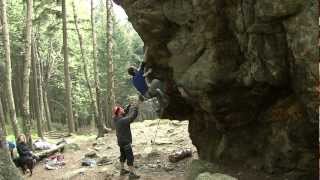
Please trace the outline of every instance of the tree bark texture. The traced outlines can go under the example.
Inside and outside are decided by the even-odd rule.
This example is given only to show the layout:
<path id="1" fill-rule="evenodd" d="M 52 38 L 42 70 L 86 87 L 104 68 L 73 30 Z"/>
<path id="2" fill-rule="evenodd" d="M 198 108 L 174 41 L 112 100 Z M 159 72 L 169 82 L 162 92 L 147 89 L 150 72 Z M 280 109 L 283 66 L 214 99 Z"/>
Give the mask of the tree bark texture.
<path id="1" fill-rule="evenodd" d="M 39 90 L 40 88 L 39 82 L 38 80 L 39 76 L 37 68 L 38 59 L 35 51 L 36 51 L 34 39 L 32 41 L 32 65 L 33 77 L 34 93 L 33 91 L 34 97 L 34 104 L 35 116 L 37 127 L 37 133 L 39 137 L 43 138 L 42 124 L 43 116 L 41 108 L 40 99 L 40 97 L 41 99 Z"/>
<path id="2" fill-rule="evenodd" d="M 30 92 L 30 79 L 31 59 L 31 50 L 32 24 L 33 4 L 33 0 L 27 0 L 27 11 L 26 22 L 25 43 L 25 55 L 24 59 L 23 78 L 23 86 L 22 91 L 23 89 L 22 102 L 22 109 L 23 129 L 25 134 L 29 145 L 32 146 L 31 131 L 31 126 L 30 107 L 30 103 L 29 98 Z"/>
<path id="3" fill-rule="evenodd" d="M 43 90 L 43 96 L 44 108 L 47 121 L 47 125 L 48 131 L 51 131 L 52 130 L 52 126 L 51 113 L 48 100 L 47 90 L 44 87 Z"/>
<path id="4" fill-rule="evenodd" d="M 73 117 L 72 99 L 71 92 L 71 83 L 69 69 L 68 50 L 68 46 L 67 41 L 68 37 L 67 36 L 67 17 L 66 4 L 66 0 L 62 0 L 62 4 L 63 24 L 63 43 L 64 63 L 64 70 L 66 95 L 65 100 L 65 108 L 67 111 L 67 117 L 68 127 L 69 133 L 73 133 L 75 130 L 75 125 Z"/>
<path id="5" fill-rule="evenodd" d="M 18 170 L 13 164 L 10 157 L 6 144 L 5 137 L 2 131 L 0 129 L 0 180 L 23 180 L 23 179 Z M 0 3 L 2 3 L 1 1 L 5 1 L 4 0 L 0 0 L 0 1 Z"/>
<path id="6" fill-rule="evenodd" d="M 44 105 L 47 122 L 48 130 L 51 131 L 51 123 L 52 123 L 49 99 L 48 94 L 48 83 L 50 78 L 51 72 L 51 68 L 53 64 L 54 60 L 54 59 L 51 54 L 52 52 L 52 44 L 51 39 L 49 39 L 50 43 L 49 54 L 48 52 L 47 60 L 48 60 L 46 64 L 47 65 L 45 65 L 41 63 L 43 78 L 43 91 Z"/>
<path id="7" fill-rule="evenodd" d="M 106 0 L 107 20 L 106 24 L 107 38 L 107 54 L 108 70 L 107 77 L 108 75 L 107 94 L 107 126 L 113 128 L 112 115 L 112 108 L 115 104 L 114 85 L 114 70 L 112 53 L 113 47 L 113 40 L 112 36 L 113 32 L 112 21 L 112 10 L 113 6 L 111 0 Z"/>
<path id="8" fill-rule="evenodd" d="M 0 129 L 1 127 L 0 131 L 2 128 L 2 131 L 5 137 L 7 134 L 7 133 L 5 125 L 5 116 L 2 103 L 1 98 L 0 99 Z"/>
<path id="9" fill-rule="evenodd" d="M 82 36 L 80 32 L 79 24 L 77 15 L 76 8 L 74 2 L 72 3 L 74 14 L 74 21 L 76 29 L 78 36 L 79 43 L 81 54 L 81 58 L 83 63 L 83 67 L 86 80 L 88 91 L 89 89 L 89 93 L 91 102 L 91 108 L 93 109 L 93 113 L 96 120 L 96 117 L 98 117 L 98 109 L 96 101 L 92 91 L 92 89 L 89 78 L 89 74 L 87 66 L 87 62 L 84 55 L 83 40 Z M 100 130 L 104 130 L 98 127 L 98 137 L 100 134 Z"/>
<path id="10" fill-rule="evenodd" d="M 38 44 L 37 41 L 34 40 L 35 55 L 36 61 L 36 65 L 37 79 L 38 85 L 39 99 L 40 109 L 39 109 L 41 114 L 40 114 L 42 119 L 42 132 L 45 129 L 49 129 L 44 126 L 43 124 L 47 124 L 49 127 L 49 123 L 47 117 L 46 119 L 45 109 L 44 100 L 43 95 L 44 97 L 43 90 L 43 81 L 41 61 L 38 48 Z"/>
<path id="11" fill-rule="evenodd" d="M 19 133 L 18 122 L 17 123 L 16 112 L 15 107 L 11 81 L 12 79 L 12 74 L 10 53 L 10 44 L 9 31 L 7 18 L 6 7 L 6 0 L 0 0 L 0 7 L 2 27 L 3 36 L 3 40 L 5 56 L 5 83 L 4 81 L 5 86 L 5 90 L 7 98 L 8 107 L 10 116 L 10 122 L 11 122 L 14 134 L 17 137 Z"/>
<path id="12" fill-rule="evenodd" d="M 103 137 L 104 134 L 105 124 L 102 117 L 102 112 L 100 107 L 101 101 L 100 102 L 101 94 L 100 85 L 98 73 L 99 73 L 98 63 L 97 59 L 96 46 L 96 35 L 95 28 L 94 13 L 93 0 L 91 0 L 91 19 L 92 39 L 92 48 L 93 66 L 94 72 L 95 92 L 95 100 L 94 104 L 95 108 L 95 115 L 94 120 L 95 118 L 95 124 L 97 125 L 98 129 L 98 133 L 97 137 Z"/>

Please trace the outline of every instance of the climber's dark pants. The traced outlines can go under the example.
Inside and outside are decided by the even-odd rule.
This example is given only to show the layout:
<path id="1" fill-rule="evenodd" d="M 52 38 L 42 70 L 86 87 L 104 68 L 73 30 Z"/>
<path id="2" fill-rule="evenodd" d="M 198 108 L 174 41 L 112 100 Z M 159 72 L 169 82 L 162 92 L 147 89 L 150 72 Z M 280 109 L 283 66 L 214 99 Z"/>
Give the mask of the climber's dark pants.
<path id="1" fill-rule="evenodd" d="M 165 86 L 163 82 L 157 79 L 153 79 L 150 84 L 149 87 L 148 91 L 145 93 L 144 97 L 148 99 L 156 97 L 159 103 L 161 109 L 162 108 L 166 108 L 168 105 L 168 101 L 165 94 L 164 93 Z"/>
<path id="2" fill-rule="evenodd" d="M 120 148 L 120 162 L 123 163 L 126 161 L 127 161 L 127 165 L 129 166 L 133 166 L 134 158 L 133 152 L 132 149 L 131 144 L 130 144 L 123 146 L 119 146 Z"/>
<path id="3" fill-rule="evenodd" d="M 148 90 L 145 94 L 144 96 L 149 99 L 154 97 L 158 97 L 159 95 L 159 90 L 163 92 L 164 88 L 164 83 L 157 79 L 153 79 L 150 84 Z"/>

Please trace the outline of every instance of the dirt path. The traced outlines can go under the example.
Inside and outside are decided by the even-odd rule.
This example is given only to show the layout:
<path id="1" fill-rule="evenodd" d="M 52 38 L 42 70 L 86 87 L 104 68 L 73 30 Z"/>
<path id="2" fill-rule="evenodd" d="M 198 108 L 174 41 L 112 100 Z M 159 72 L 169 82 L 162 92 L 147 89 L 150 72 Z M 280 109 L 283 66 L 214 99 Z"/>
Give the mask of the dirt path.
<path id="1" fill-rule="evenodd" d="M 161 120 L 158 128 L 158 121 L 151 121 L 139 122 L 132 124 L 133 141 L 133 149 L 135 156 L 135 164 L 138 174 L 140 174 L 142 180 L 183 180 L 183 175 L 189 162 L 196 157 L 195 149 L 192 144 L 187 130 L 188 122 L 182 122 L 165 120 Z M 119 167 L 120 165 L 118 161 L 119 151 L 116 142 L 116 137 L 114 131 L 104 137 L 97 140 L 94 139 L 94 136 L 77 137 L 77 136 L 67 139 L 67 142 L 79 144 L 80 150 L 67 149 L 64 155 L 66 164 L 63 168 L 56 170 L 45 170 L 43 161 L 39 163 L 34 170 L 34 175 L 31 177 L 26 177 L 26 179 L 38 180 L 51 179 L 62 179 L 83 180 L 87 179 L 94 180 L 125 180 L 129 178 L 126 176 L 119 176 Z M 81 161 L 85 154 L 92 151 L 96 152 L 99 157 L 105 157 L 111 160 L 111 164 L 102 166 L 86 167 L 81 167 Z M 175 150 L 186 148 L 193 148 L 194 156 L 176 163 L 170 163 L 168 160 L 168 155 Z M 154 138 L 156 132 L 158 132 L 154 143 L 150 143 Z"/>

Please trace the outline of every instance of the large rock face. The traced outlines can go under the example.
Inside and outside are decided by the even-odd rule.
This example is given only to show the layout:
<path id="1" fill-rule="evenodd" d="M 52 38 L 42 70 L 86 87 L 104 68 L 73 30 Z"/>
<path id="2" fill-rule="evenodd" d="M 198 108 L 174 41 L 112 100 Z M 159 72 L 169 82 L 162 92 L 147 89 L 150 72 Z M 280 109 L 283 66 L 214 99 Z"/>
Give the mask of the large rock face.
<path id="1" fill-rule="evenodd" d="M 290 174 L 292 178 L 303 179 L 315 177 L 317 170 L 318 118 L 317 114 L 319 99 L 316 88 L 319 81 L 318 62 L 319 50 L 317 46 L 318 34 L 318 2 L 313 0 L 162 0 L 124 0 L 119 3 L 124 7 L 130 21 L 145 43 L 148 48 L 147 62 L 153 69 L 153 76 L 166 82 L 167 86 L 166 92 L 170 97 L 170 103 L 164 115 L 173 118 L 190 120 L 189 130 L 192 141 L 197 148 L 201 159 L 226 165 L 231 164 L 281 175 Z"/>

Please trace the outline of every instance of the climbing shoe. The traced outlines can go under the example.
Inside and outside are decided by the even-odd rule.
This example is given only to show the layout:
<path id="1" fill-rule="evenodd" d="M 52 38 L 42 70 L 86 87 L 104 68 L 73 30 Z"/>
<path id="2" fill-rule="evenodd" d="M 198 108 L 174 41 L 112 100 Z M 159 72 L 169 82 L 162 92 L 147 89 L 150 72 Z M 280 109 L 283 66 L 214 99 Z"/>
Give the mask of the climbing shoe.
<path id="1" fill-rule="evenodd" d="M 129 176 L 129 180 L 138 179 L 140 178 L 140 176 L 134 173 L 130 173 Z"/>
<path id="2" fill-rule="evenodd" d="M 122 175 L 126 175 L 127 174 L 131 172 L 125 169 L 121 169 L 120 173 L 121 177 Z"/>

